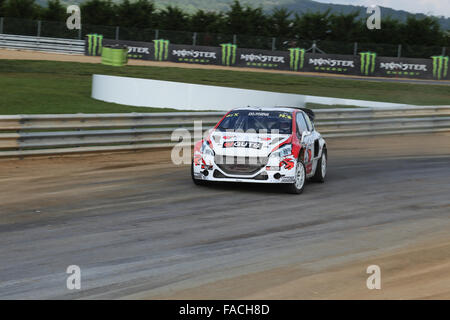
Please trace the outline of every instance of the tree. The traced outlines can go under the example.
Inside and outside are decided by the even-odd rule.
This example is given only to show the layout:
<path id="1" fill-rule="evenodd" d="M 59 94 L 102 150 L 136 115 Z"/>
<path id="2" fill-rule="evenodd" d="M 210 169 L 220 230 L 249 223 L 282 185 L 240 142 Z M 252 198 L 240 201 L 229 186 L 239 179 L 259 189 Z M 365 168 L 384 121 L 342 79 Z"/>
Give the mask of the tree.
<path id="1" fill-rule="evenodd" d="M 155 18 L 155 7 L 153 3 L 147 0 L 138 0 L 135 2 L 131 2 L 128 0 L 124 0 L 116 6 L 116 20 L 115 24 L 119 26 L 141 28 L 151 28 L 155 27 L 156 23 Z"/>
<path id="2" fill-rule="evenodd" d="M 113 25 L 115 21 L 115 7 L 110 0 L 89 0 L 85 2 L 80 5 L 82 24 L 106 25 Z"/>
<path id="3" fill-rule="evenodd" d="M 414 16 L 408 16 L 406 23 L 402 27 L 402 39 L 404 44 L 418 44 L 426 46 L 440 45 L 444 45 L 445 42 L 443 33 L 440 27 L 440 25 L 437 19 L 433 17 L 426 17 L 422 19 L 419 19 Z"/>
<path id="4" fill-rule="evenodd" d="M 261 35 L 267 34 L 267 30 L 268 20 L 267 16 L 263 13 L 263 9 L 261 7 L 257 8 L 253 8 L 247 4 L 244 9 L 238 0 L 235 0 L 226 15 L 227 33 L 234 34 Z"/>
<path id="5" fill-rule="evenodd" d="M 50 21 L 65 21 L 67 17 L 66 9 L 60 2 L 60 0 L 49 0 L 47 8 L 43 8 L 41 16 L 43 20 Z"/>
<path id="6" fill-rule="evenodd" d="M 169 5 L 164 9 L 157 14 L 158 28 L 166 30 L 187 30 L 189 22 L 188 15 L 179 8 L 178 7 Z"/>
<path id="7" fill-rule="evenodd" d="M 294 33 L 297 38 L 309 40 L 323 40 L 327 39 L 331 31 L 330 22 L 330 9 L 325 12 L 321 13 L 320 12 L 312 13 L 309 12 L 302 15 L 295 14 L 294 25 Z"/>
<path id="8" fill-rule="evenodd" d="M 206 12 L 202 10 L 198 10 L 196 13 L 190 16 L 190 30 L 196 32 L 219 33 L 223 32 L 225 22 L 224 17 L 222 13 L 210 12 Z"/>
<path id="9" fill-rule="evenodd" d="M 359 14 L 358 12 L 354 12 L 347 14 L 343 14 L 331 15 L 328 20 L 330 24 L 330 30 L 329 39 L 332 40 L 338 41 L 353 42 L 358 40 L 361 22 L 358 18 Z"/>
<path id="10" fill-rule="evenodd" d="M 365 23 L 361 23 L 360 28 L 361 29 L 360 34 L 358 41 L 364 42 L 377 43 L 388 43 L 397 44 L 401 43 L 402 36 L 401 23 L 397 20 L 389 16 L 383 17 L 381 29 L 368 30 Z"/>
<path id="11" fill-rule="evenodd" d="M 4 17 L 5 16 L 4 12 L 4 8 L 5 0 L 0 0 L 0 17 Z"/>
<path id="12" fill-rule="evenodd" d="M 286 38 L 292 36 L 293 26 L 294 25 L 290 18 L 292 14 L 292 12 L 285 8 L 275 8 L 272 12 L 271 16 L 269 17 L 270 25 L 269 29 L 270 35 L 277 37 L 282 37 Z"/>
<path id="13" fill-rule="evenodd" d="M 35 4 L 33 0 L 5 0 L 3 7 L 3 12 L 6 17 L 10 17 L 28 19 L 37 19 L 39 15 L 40 7 Z"/>

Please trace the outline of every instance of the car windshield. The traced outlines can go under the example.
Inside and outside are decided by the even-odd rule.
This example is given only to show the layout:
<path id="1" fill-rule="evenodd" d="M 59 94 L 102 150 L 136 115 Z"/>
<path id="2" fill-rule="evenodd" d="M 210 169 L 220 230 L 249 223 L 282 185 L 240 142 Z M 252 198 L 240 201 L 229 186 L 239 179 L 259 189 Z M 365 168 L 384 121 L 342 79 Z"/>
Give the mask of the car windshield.
<path id="1" fill-rule="evenodd" d="M 240 110 L 235 111 L 231 111 L 222 121 L 216 129 L 220 131 L 232 131 L 255 132 L 259 133 L 261 132 L 287 134 L 291 134 L 292 130 L 292 113 L 279 111 L 262 111 Z"/>

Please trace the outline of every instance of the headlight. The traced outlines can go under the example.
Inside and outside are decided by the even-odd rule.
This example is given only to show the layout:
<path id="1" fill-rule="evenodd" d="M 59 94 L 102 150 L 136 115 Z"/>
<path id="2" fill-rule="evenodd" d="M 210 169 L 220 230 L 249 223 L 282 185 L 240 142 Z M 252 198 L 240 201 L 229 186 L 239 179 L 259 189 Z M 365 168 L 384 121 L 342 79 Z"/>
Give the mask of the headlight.
<path id="1" fill-rule="evenodd" d="M 215 154 L 214 152 L 210 147 L 206 141 L 205 141 L 202 146 L 201 150 L 202 154 L 207 155 L 214 156 Z"/>
<path id="2" fill-rule="evenodd" d="M 290 144 L 286 144 L 284 145 L 270 155 L 272 157 L 277 157 L 282 158 L 287 156 L 291 154 L 292 154 L 292 145 Z"/>

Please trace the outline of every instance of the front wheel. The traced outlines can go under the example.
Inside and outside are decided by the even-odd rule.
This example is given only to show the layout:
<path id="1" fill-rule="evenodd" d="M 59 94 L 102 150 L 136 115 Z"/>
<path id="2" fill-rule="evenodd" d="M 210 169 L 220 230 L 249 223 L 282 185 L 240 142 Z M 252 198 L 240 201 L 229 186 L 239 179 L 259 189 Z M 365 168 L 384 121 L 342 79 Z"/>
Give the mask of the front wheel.
<path id="1" fill-rule="evenodd" d="M 301 194 L 303 191 L 306 179 L 306 171 L 304 163 L 299 159 L 296 166 L 295 179 L 294 183 L 287 185 L 287 192 L 293 194 Z"/>
<path id="2" fill-rule="evenodd" d="M 317 166 L 315 174 L 313 178 L 313 180 L 318 182 L 323 183 L 325 180 L 327 169 L 327 150 L 325 147 L 322 152 L 322 155 L 317 164 Z"/>

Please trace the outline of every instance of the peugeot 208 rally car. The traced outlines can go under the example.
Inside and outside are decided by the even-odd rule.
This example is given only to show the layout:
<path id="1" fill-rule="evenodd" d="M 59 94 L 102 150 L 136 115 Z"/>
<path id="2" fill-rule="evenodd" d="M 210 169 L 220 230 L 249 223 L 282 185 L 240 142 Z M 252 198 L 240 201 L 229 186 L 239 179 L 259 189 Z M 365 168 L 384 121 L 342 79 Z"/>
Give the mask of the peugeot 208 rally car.
<path id="1" fill-rule="evenodd" d="M 319 182 L 324 182 L 327 168 L 327 150 L 325 141 L 319 133 L 314 128 L 314 114 L 311 110 L 304 108 L 283 107 L 265 108 L 249 108 L 234 109 L 227 113 L 205 138 L 195 144 L 191 173 L 194 184 L 203 184 L 208 181 L 229 182 L 275 183 L 284 185 L 288 192 L 297 194 L 302 193 L 306 179 L 310 178 Z"/>

